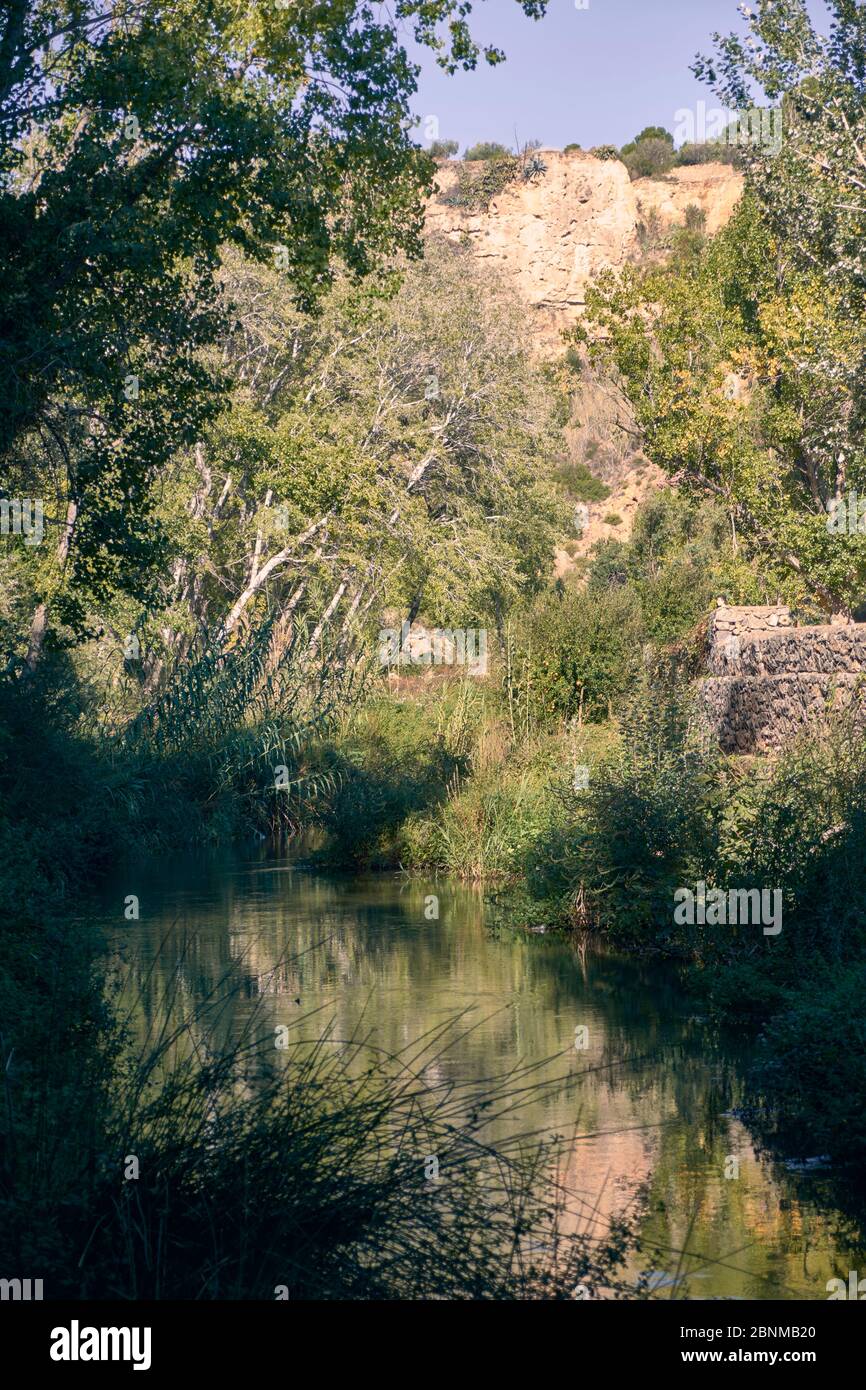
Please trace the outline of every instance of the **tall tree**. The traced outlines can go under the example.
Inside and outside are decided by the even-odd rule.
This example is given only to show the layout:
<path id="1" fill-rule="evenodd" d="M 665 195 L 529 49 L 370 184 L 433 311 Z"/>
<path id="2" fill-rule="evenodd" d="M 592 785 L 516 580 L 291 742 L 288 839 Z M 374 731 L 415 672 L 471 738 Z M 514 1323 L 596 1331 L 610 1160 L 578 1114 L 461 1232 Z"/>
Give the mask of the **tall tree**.
<path id="1" fill-rule="evenodd" d="M 330 284 L 338 264 L 356 276 L 368 275 L 397 251 L 418 254 L 423 200 L 435 166 L 412 141 L 410 107 L 418 70 L 407 54 L 408 31 L 449 71 L 501 60 L 499 49 L 480 49 L 469 33 L 467 0 L 397 0 L 389 15 L 363 0 L 11 0 L 0 17 L 0 449 L 6 490 L 44 487 L 53 561 L 34 565 L 41 599 L 31 634 L 30 662 L 36 661 L 47 622 L 45 605 L 63 567 L 62 617 L 80 626 L 86 617 L 78 590 L 106 593 L 118 586 L 145 598 L 151 592 L 162 540 L 153 523 L 154 481 L 176 450 L 193 445 L 219 406 L 225 383 L 203 364 L 201 349 L 216 339 L 220 326 L 215 279 L 221 246 L 231 242 L 254 260 L 274 262 L 288 278 L 300 303 L 313 306 Z M 545 0 L 517 0 L 529 17 L 543 16 Z"/>

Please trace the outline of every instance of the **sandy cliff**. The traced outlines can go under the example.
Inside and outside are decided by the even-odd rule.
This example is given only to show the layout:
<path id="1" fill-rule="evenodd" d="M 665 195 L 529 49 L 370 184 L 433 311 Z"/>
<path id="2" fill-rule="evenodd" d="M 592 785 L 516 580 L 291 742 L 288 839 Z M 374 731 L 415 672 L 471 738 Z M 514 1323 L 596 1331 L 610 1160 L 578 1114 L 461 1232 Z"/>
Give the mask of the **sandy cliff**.
<path id="1" fill-rule="evenodd" d="M 459 180 L 457 162 L 441 164 L 437 178 L 438 193 L 428 205 L 427 230 L 455 240 L 466 238 L 479 259 L 486 260 L 506 276 L 532 309 L 532 328 L 536 343 L 546 354 L 558 350 L 560 330 L 571 325 L 583 309 L 587 282 L 603 268 L 620 268 L 639 251 L 639 227 L 653 209 L 665 225 L 683 224 L 687 206 L 697 204 L 705 214 L 707 230 L 712 234 L 727 220 L 742 190 L 742 177 L 728 165 L 713 164 L 677 169 L 664 179 L 631 181 L 624 165 L 617 160 L 600 160 L 582 152 L 543 151 L 538 152 L 547 170 L 531 182 L 515 181 L 494 199 L 486 212 L 471 212 L 444 202 Z"/>
<path id="2" fill-rule="evenodd" d="M 584 309 L 587 285 L 594 275 L 607 268 L 617 270 L 644 253 L 647 226 L 654 224 L 657 232 L 685 222 L 687 208 L 697 205 L 704 214 L 706 232 L 714 234 L 727 222 L 742 192 L 743 178 L 728 164 L 710 164 L 676 169 L 664 178 L 631 181 L 625 166 L 617 160 L 600 160 L 584 152 L 538 151 L 546 169 L 529 182 L 518 178 L 495 197 L 485 212 L 468 211 L 447 201 L 457 187 L 461 165 L 455 160 L 439 165 L 436 194 L 427 207 L 427 233 L 467 243 L 477 258 L 498 272 L 527 304 L 527 331 L 538 353 L 550 357 L 563 351 L 561 332 L 574 324 Z M 576 413 L 568 433 L 571 460 L 585 463 L 612 489 L 605 501 L 588 504 L 588 514 L 556 550 L 555 573 L 565 576 L 599 540 L 630 537 L 635 511 L 646 497 L 667 483 L 663 473 L 633 449 L 633 439 L 617 428 L 618 408 L 613 408 L 602 384 L 585 381 L 576 400 Z"/>

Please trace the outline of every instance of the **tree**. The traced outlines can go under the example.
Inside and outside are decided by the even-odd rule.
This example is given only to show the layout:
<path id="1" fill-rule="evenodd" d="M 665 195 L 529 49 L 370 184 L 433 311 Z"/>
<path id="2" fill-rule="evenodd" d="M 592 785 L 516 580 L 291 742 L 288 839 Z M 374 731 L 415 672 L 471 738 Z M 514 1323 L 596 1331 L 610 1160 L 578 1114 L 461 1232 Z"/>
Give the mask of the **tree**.
<path id="1" fill-rule="evenodd" d="M 353 277 L 369 275 L 396 253 L 419 254 L 423 197 L 432 179 L 433 161 L 411 142 L 409 106 L 418 70 L 406 54 L 397 25 L 405 22 L 448 72 L 505 56 L 472 40 L 464 0 L 397 0 L 393 22 L 382 22 L 366 0 L 326 4 L 239 4 L 231 0 L 9 0 L 0 22 L 0 442 L 8 490 L 44 491 L 54 555 L 34 570 L 40 597 L 31 635 L 29 662 L 36 663 L 46 629 L 49 595 L 61 597 L 64 619 L 82 631 L 87 624 L 87 597 L 120 589 L 146 600 L 164 547 L 153 517 L 156 483 L 177 451 L 191 446 L 220 408 L 227 383 L 203 364 L 202 351 L 221 331 L 215 282 L 221 246 L 231 242 L 254 260 L 278 265 L 301 304 L 316 305 L 342 264 Z M 542 17 L 546 0 L 518 0 L 527 16 Z"/>
<path id="2" fill-rule="evenodd" d="M 457 141 L 453 140 L 434 140 L 429 147 L 429 152 L 432 158 L 437 159 L 448 159 L 454 156 L 458 153 L 459 146 Z"/>
<path id="3" fill-rule="evenodd" d="M 749 545 L 755 565 L 794 601 L 810 598 L 825 610 L 845 609 L 859 597 L 866 577 L 866 536 L 829 530 L 828 514 L 840 476 L 832 442 L 852 413 L 847 379 L 866 348 L 864 322 L 852 322 L 842 310 L 839 296 L 827 299 L 815 275 L 802 274 L 773 235 L 751 197 L 747 195 L 727 227 L 709 242 L 683 240 L 684 253 L 647 273 L 632 268 L 618 281 L 608 274 L 589 293 L 586 333 L 593 341 L 591 356 L 613 368 L 645 439 L 646 453 L 684 487 L 719 500 L 727 512 L 735 541 Z M 846 450 L 847 478 L 852 486 L 866 485 L 866 454 L 853 437 Z"/>
<path id="4" fill-rule="evenodd" d="M 866 495 L 866 371 L 866 257 L 862 235 L 866 222 L 866 10 L 846 0 L 832 0 L 830 38 L 818 38 L 802 0 L 787 0 L 748 15 L 749 43 L 735 36 L 716 40 L 717 57 L 699 59 L 695 69 L 733 110 L 749 138 L 739 145 L 748 192 L 732 222 L 712 241 L 645 277 L 630 271 L 618 285 L 609 276 L 591 297 L 591 319 L 611 337 L 597 349 L 615 367 L 646 436 L 649 455 L 685 484 L 722 500 L 735 536 L 750 545 L 755 562 L 794 598 L 807 599 L 825 612 L 846 611 L 862 600 L 866 571 L 866 540 L 854 494 Z M 756 87 L 765 93 L 766 105 L 754 106 Z"/>
<path id="5" fill-rule="evenodd" d="M 635 137 L 633 141 L 623 147 L 623 154 L 632 150 L 640 143 L 647 140 L 661 140 L 673 147 L 674 143 L 674 136 L 664 128 L 659 126 L 647 126 Z"/>
<path id="6" fill-rule="evenodd" d="M 360 629 L 372 651 L 383 606 L 395 607 L 411 618 L 423 610 L 437 627 L 477 627 L 498 619 L 521 595 L 534 593 L 548 573 L 556 530 L 562 523 L 552 476 L 561 443 L 555 424 L 553 388 L 522 346 L 522 307 L 463 249 L 435 240 L 422 262 L 406 267 L 399 287 L 339 280 L 317 316 L 302 312 L 278 272 L 228 254 L 223 271 L 224 292 L 235 307 L 235 326 L 222 348 L 226 369 L 237 384 L 232 401 L 205 434 L 202 446 L 179 459 L 158 516 L 170 542 L 170 563 L 158 607 L 150 614 L 118 598 L 108 616 L 113 630 L 141 630 L 148 686 L 187 653 L 198 632 L 220 627 L 229 640 L 271 608 L 289 622 L 303 617 L 312 635 Z"/>
<path id="7" fill-rule="evenodd" d="M 479 142 L 467 148 L 463 158 L 468 161 L 485 161 L 501 159 L 510 157 L 511 152 L 507 147 L 499 143 L 487 141 L 489 142 Z"/>
<path id="8" fill-rule="evenodd" d="M 644 177 L 656 177 L 669 171 L 675 161 L 672 137 L 659 136 L 641 137 L 631 145 L 623 147 L 620 156 L 628 169 L 632 179 Z"/>

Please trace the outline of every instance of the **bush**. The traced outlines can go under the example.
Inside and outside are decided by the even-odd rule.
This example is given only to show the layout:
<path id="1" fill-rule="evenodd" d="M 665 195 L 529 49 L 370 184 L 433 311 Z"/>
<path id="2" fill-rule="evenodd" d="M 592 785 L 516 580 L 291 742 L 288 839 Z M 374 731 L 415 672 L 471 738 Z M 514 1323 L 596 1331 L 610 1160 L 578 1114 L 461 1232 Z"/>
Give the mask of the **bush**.
<path id="1" fill-rule="evenodd" d="M 619 738 L 593 759 L 581 754 L 590 771 L 584 788 L 559 784 L 560 815 L 552 819 L 549 834 L 537 841 L 528 865 L 528 880 L 536 894 L 558 900 L 549 911 L 565 925 L 598 930 L 625 946 L 673 950 L 689 960 L 700 944 L 673 922 L 674 891 L 706 877 L 717 843 L 718 809 L 717 750 L 706 736 L 690 691 L 668 678 L 651 677 L 646 670 L 620 722 Z"/>
<path id="2" fill-rule="evenodd" d="M 599 720 L 608 717 L 633 685 L 639 671 L 644 632 L 637 595 L 629 589 L 614 589 L 603 593 L 569 592 L 559 595 L 555 591 L 539 599 L 518 629 L 518 642 L 527 664 L 520 697 L 533 703 L 543 714 Z"/>
<path id="3" fill-rule="evenodd" d="M 675 158 L 675 165 L 686 167 L 713 162 L 728 163 L 734 165 L 740 163 L 741 159 L 735 146 L 725 141 L 690 143 L 683 144 L 677 152 Z"/>
<path id="4" fill-rule="evenodd" d="M 764 1140 L 800 1158 L 828 1155 L 837 1162 L 855 1164 L 862 1173 L 866 1159 L 866 1109 L 862 1103 L 866 1090 L 866 980 L 862 963 L 839 974 L 822 971 L 817 979 L 802 980 L 785 1009 L 769 1022 L 761 1038 L 753 1078 L 762 1105 Z"/>
<path id="5" fill-rule="evenodd" d="M 618 148 L 612 145 L 606 144 L 590 148 L 588 152 L 591 156 L 601 160 L 620 160 L 620 153 Z"/>
<path id="6" fill-rule="evenodd" d="M 507 186 L 521 175 L 523 168 L 521 159 L 505 151 L 502 156 L 476 161 L 482 166 L 479 172 L 470 171 L 465 165 L 459 165 L 456 187 L 442 195 L 442 201 L 451 206 L 461 207 L 469 211 L 486 211 L 491 203 Z"/>
<path id="7" fill-rule="evenodd" d="M 563 464 L 556 472 L 555 477 L 560 486 L 574 499 L 581 502 L 599 502 L 605 500 L 610 494 L 611 489 L 591 471 L 585 462 Z"/>
<path id="8" fill-rule="evenodd" d="M 436 159 L 448 159 L 456 155 L 459 149 L 458 142 L 454 140 L 433 140 L 429 148 L 429 152 L 432 157 Z"/>
<path id="9" fill-rule="evenodd" d="M 719 861 L 730 884 L 758 884 L 783 890 L 784 928 L 765 964 L 775 980 L 787 986 L 800 978 L 805 961 L 811 970 L 823 962 L 836 968 L 861 957 L 866 949 L 866 862 L 862 847 L 866 836 L 866 743 L 849 720 L 843 720 L 822 732 L 817 730 L 790 747 L 774 765 L 758 763 L 735 779 L 727 799 Z"/>
<path id="10" fill-rule="evenodd" d="M 508 148 L 497 142 L 479 142 L 467 148 L 464 154 L 464 159 L 473 162 L 495 160 L 512 157 L 511 152 Z"/>
<path id="11" fill-rule="evenodd" d="M 706 213 L 698 204 L 689 204 L 685 210 L 685 218 L 684 223 L 686 231 L 690 233 L 703 236 L 706 232 Z"/>
<path id="12" fill-rule="evenodd" d="M 623 151 L 621 156 L 633 180 L 645 177 L 658 177 L 670 171 L 675 161 L 673 147 L 667 140 L 655 137 L 638 141 L 628 152 Z"/>

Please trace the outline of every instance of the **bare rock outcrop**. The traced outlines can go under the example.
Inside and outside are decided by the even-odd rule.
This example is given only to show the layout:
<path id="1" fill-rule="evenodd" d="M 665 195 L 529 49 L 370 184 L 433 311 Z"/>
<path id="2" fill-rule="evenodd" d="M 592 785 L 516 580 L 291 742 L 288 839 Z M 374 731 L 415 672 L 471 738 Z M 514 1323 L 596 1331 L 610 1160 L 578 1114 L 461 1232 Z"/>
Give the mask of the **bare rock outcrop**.
<path id="1" fill-rule="evenodd" d="M 727 220 L 742 191 L 742 178 L 730 166 L 713 164 L 677 169 L 664 179 L 632 181 L 620 160 L 600 160 L 586 153 L 543 150 L 538 154 L 546 169 L 532 180 L 516 179 L 492 200 L 488 209 L 477 212 L 449 203 L 458 186 L 460 166 L 456 160 L 439 165 L 436 194 L 427 207 L 427 232 L 467 242 L 476 256 L 494 266 L 533 310 L 529 332 L 541 353 L 555 352 L 560 346 L 560 332 L 574 323 L 584 307 L 587 282 L 603 269 L 620 269 L 639 249 L 639 228 L 653 208 L 664 225 L 683 224 L 687 206 L 697 204 L 705 213 L 707 231 L 714 232 Z"/>
<path id="2" fill-rule="evenodd" d="M 664 224 L 681 225 L 685 222 L 686 210 L 691 206 L 698 206 L 704 214 L 706 233 L 714 236 L 729 220 L 742 194 L 744 184 L 742 175 L 728 164 L 713 164 L 679 167 L 664 179 L 638 179 L 633 185 L 640 216 L 645 221 L 650 211 L 654 211 Z"/>

